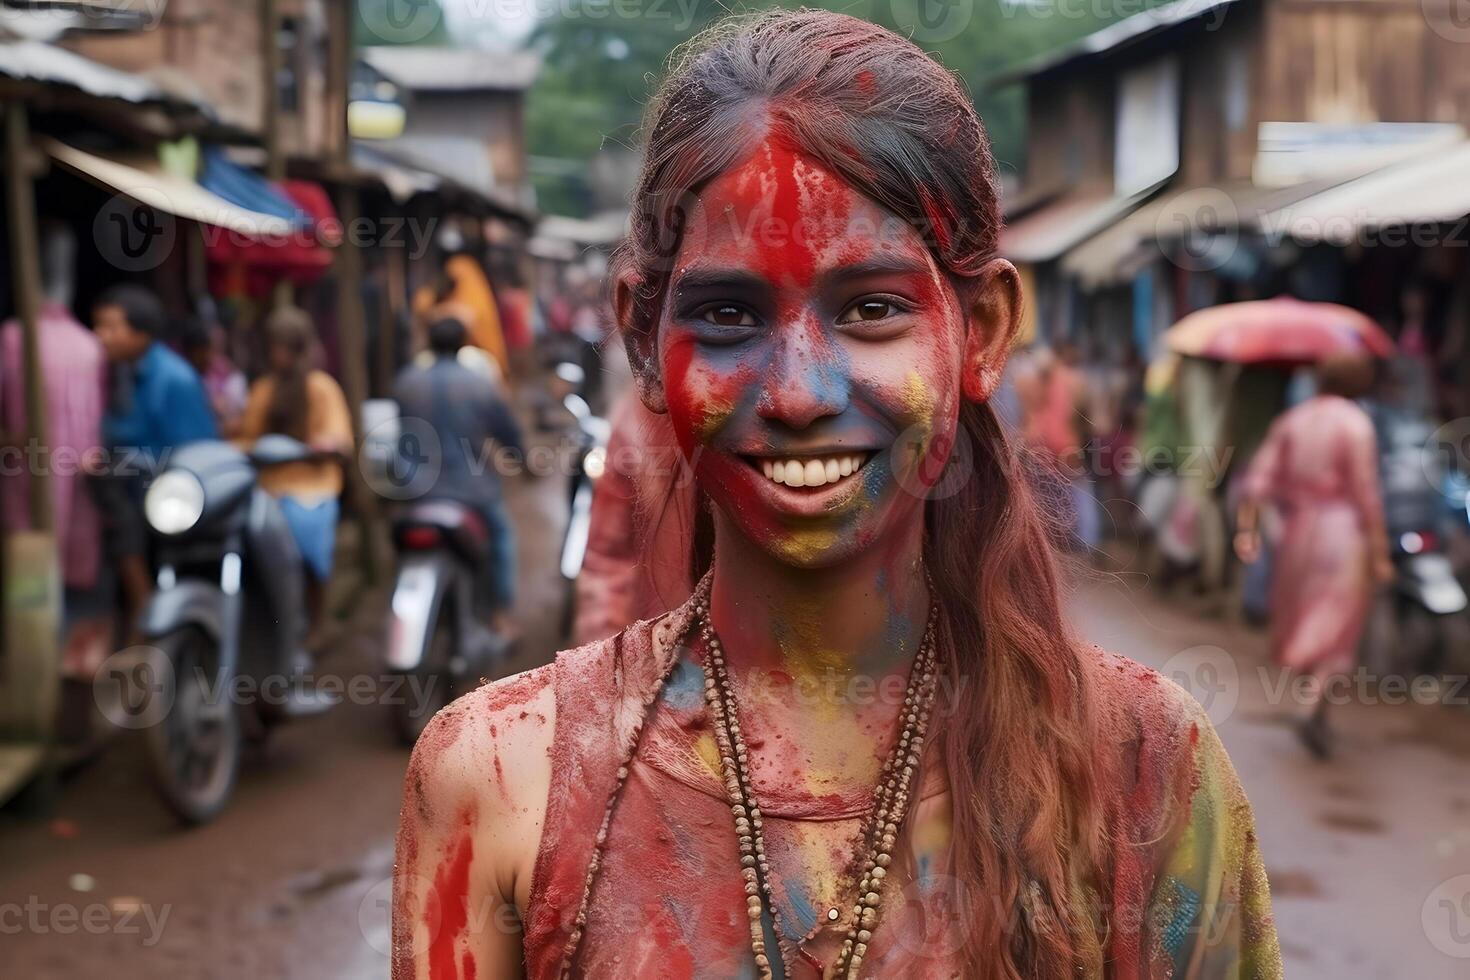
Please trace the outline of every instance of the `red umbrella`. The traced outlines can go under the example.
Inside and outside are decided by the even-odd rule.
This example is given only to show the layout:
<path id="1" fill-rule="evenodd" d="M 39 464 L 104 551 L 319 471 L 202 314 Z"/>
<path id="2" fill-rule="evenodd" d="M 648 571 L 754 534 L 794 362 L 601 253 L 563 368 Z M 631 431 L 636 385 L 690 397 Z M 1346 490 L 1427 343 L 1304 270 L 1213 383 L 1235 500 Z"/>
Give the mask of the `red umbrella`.
<path id="1" fill-rule="evenodd" d="M 1278 363 L 1287 364 L 1315 363 L 1335 354 L 1356 354 L 1387 357 L 1395 352 L 1394 342 L 1372 319 L 1353 309 L 1335 304 L 1303 302 L 1286 296 L 1274 299 L 1221 305 L 1200 310 L 1181 319 L 1164 336 L 1169 349 L 1180 354 L 1242 364 Z"/>

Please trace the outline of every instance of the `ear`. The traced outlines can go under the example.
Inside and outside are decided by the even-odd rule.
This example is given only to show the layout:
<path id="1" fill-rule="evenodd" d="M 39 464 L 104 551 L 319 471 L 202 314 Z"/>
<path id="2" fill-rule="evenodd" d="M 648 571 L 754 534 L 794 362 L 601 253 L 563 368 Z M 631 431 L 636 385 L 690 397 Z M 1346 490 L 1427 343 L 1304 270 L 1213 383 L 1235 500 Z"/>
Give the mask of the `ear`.
<path id="1" fill-rule="evenodd" d="M 639 397 L 646 408 L 655 414 L 665 414 L 667 410 L 658 353 L 657 324 L 647 322 L 646 310 L 641 309 L 637 293 L 638 281 L 634 275 L 618 276 L 613 288 L 613 306 L 618 328 L 623 340 Z"/>
<path id="2" fill-rule="evenodd" d="M 968 400 L 978 403 L 986 402 L 999 386 L 1004 365 L 1021 327 L 1021 290 L 1019 274 L 1011 263 L 1003 259 L 993 259 L 983 268 L 970 303 L 963 366 L 963 393 Z"/>

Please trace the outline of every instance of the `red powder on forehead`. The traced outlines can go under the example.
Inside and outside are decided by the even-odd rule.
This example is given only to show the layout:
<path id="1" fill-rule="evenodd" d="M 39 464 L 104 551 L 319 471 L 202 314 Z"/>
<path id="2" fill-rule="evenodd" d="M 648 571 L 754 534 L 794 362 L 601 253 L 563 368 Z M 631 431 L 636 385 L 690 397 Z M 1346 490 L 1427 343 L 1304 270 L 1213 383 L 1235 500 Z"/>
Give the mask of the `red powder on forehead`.
<path id="1" fill-rule="evenodd" d="M 819 162 L 796 147 L 789 137 L 778 131 L 762 143 L 752 156 L 732 174 L 731 195 L 744 213 L 748 224 L 750 261 L 767 280 L 778 284 L 790 282 L 803 287 L 811 284 L 818 255 L 845 231 L 846 220 L 851 211 L 853 191 Z"/>

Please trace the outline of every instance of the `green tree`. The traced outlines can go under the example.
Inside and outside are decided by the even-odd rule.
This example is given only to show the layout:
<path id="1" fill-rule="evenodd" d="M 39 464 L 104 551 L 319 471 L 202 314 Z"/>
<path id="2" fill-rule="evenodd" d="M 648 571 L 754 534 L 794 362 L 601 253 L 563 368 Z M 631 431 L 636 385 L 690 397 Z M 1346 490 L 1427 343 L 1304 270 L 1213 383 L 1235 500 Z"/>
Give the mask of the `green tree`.
<path id="1" fill-rule="evenodd" d="M 528 97 L 527 124 L 534 179 L 543 210 L 575 214 L 584 212 L 588 195 L 575 176 L 577 162 L 588 160 L 607 139 L 633 146 L 646 98 L 658 81 L 672 49 L 732 10 L 752 11 L 773 5 L 767 0 L 744 3 L 738 7 L 712 0 L 571 0 L 536 27 L 527 43 L 543 55 L 543 73 Z M 1019 168 L 1024 138 L 1023 101 L 1018 87 L 987 93 L 981 86 L 990 75 L 1090 32 L 1110 21 L 1155 4 L 1156 0 L 1112 0 L 1108 3 L 1081 4 L 1073 0 L 808 0 L 805 6 L 821 6 L 862 17 L 911 37 L 964 79 L 974 93 L 1003 167 Z"/>
<path id="2" fill-rule="evenodd" d="M 354 36 L 354 43 L 359 46 L 398 45 L 446 45 L 451 42 L 442 8 L 437 0 L 357 0 Z"/>

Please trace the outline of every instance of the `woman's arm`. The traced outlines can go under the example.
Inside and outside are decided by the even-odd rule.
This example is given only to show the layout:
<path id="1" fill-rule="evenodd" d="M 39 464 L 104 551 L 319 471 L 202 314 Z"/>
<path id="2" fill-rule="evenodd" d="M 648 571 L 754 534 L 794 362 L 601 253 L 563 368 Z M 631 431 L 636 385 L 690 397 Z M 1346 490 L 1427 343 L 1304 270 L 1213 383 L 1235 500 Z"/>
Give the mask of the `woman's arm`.
<path id="1" fill-rule="evenodd" d="M 1235 551 L 1239 559 L 1248 564 L 1255 562 L 1260 554 L 1259 513 L 1261 504 L 1276 496 L 1287 438 L 1282 419 L 1276 419 L 1249 465 L 1244 481 L 1242 498 L 1236 517 Z"/>
<path id="2" fill-rule="evenodd" d="M 1283 975 L 1279 947 L 1271 910 L 1269 888 L 1256 835 L 1251 807 L 1228 755 L 1204 712 L 1196 706 L 1188 720 L 1189 734 L 1179 744 L 1190 747 L 1175 776 L 1188 780 L 1182 809 L 1177 813 L 1156 876 L 1148 917 L 1152 958 L 1178 980 L 1225 978 L 1232 980 L 1275 980 Z"/>
<path id="3" fill-rule="evenodd" d="M 550 750 L 555 708 L 549 667 L 481 687 L 439 712 L 418 740 L 407 773 L 396 848 L 393 912 L 393 980 L 431 980 L 445 976 L 507 978 L 523 976 L 521 916 L 527 907 L 550 781 Z"/>

